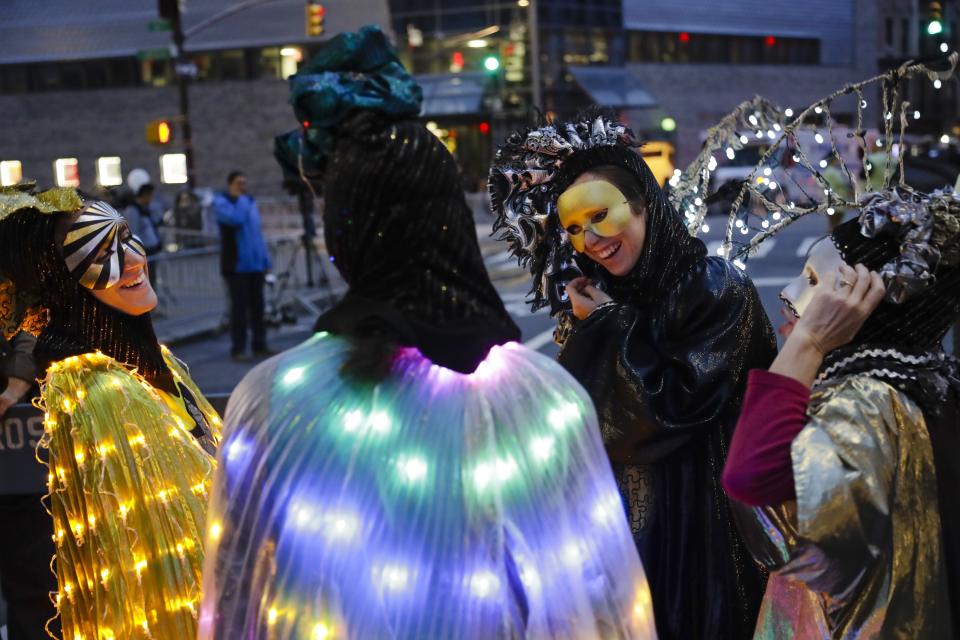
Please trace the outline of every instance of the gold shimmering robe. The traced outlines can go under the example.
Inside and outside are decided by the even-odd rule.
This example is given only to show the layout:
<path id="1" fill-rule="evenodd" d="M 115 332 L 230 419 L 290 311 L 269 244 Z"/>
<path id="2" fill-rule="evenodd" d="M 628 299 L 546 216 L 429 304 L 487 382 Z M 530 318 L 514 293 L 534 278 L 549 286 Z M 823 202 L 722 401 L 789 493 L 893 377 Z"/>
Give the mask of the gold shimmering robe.
<path id="1" fill-rule="evenodd" d="M 146 380 L 106 355 L 91 352 L 52 364 L 40 394 L 45 411 L 45 444 L 49 449 L 49 498 L 57 548 L 55 565 L 60 589 L 56 597 L 65 639 L 182 640 L 196 637 L 196 610 L 200 595 L 207 488 L 216 463 L 188 431 L 195 425 L 179 401 L 153 388 Z M 200 393 L 181 364 L 164 349 L 164 357 L 175 378 L 192 391 L 218 442 L 220 419 Z"/>
<path id="2" fill-rule="evenodd" d="M 812 395 L 807 424 L 791 445 L 797 500 L 772 508 L 755 509 L 741 524 L 752 553 L 772 570 L 754 637 L 772 640 L 832 638 L 838 639 L 891 638 L 934 640 L 952 638 L 952 632 L 932 448 L 922 411 L 911 399 L 883 381 L 856 374 L 830 383 Z"/>

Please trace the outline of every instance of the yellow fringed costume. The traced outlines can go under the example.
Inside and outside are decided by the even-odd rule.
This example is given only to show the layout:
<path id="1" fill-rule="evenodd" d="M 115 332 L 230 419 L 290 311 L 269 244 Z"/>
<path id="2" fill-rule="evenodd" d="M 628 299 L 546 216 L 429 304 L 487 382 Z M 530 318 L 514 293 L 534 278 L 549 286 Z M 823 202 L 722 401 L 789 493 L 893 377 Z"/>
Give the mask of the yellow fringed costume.
<path id="1" fill-rule="evenodd" d="M 153 387 L 143 378 L 103 353 L 89 353 L 52 364 L 42 385 L 41 403 L 46 415 L 44 445 L 49 448 L 49 497 L 57 547 L 55 566 L 61 588 L 56 597 L 66 640 L 142 639 L 185 640 L 195 638 L 203 561 L 202 546 L 208 484 L 216 462 L 189 432 L 195 425 L 180 400 Z M 220 419 L 193 383 L 183 365 L 164 348 L 163 356 L 176 380 L 192 392 L 217 441 L 220 436 Z"/>

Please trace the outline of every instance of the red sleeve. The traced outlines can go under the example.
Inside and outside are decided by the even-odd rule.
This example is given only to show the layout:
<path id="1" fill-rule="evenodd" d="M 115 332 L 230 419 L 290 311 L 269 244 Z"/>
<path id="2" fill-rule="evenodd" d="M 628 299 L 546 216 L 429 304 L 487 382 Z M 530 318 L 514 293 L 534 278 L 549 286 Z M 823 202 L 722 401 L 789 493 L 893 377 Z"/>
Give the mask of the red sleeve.
<path id="1" fill-rule="evenodd" d="M 764 370 L 752 370 L 749 375 L 746 393 L 722 477 L 723 487 L 732 498 L 752 506 L 765 506 L 795 499 L 795 492 L 791 456 L 791 443 L 805 425 L 810 395 L 809 389 L 794 379 Z"/>

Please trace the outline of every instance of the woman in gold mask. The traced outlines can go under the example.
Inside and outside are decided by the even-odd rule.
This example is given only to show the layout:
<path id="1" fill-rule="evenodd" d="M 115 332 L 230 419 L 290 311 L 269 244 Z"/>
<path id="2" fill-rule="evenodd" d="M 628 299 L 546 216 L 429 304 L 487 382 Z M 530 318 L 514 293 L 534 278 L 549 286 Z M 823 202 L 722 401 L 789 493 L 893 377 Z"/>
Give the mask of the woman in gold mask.
<path id="1" fill-rule="evenodd" d="M 498 217 L 495 227 L 534 276 L 533 307 L 549 306 L 560 322 L 557 338 L 563 344 L 559 360 L 589 392 L 599 414 L 601 428 L 651 586 L 658 633 L 661 638 L 737 639 L 751 636 L 765 580 L 743 546 L 719 481 L 749 369 L 768 366 L 775 354 L 773 334 L 755 289 L 744 273 L 723 259 L 707 257 L 703 243 L 691 236 L 639 154 L 631 131 L 601 114 L 592 115 L 514 134 L 499 151 L 490 179 L 492 205 Z"/>

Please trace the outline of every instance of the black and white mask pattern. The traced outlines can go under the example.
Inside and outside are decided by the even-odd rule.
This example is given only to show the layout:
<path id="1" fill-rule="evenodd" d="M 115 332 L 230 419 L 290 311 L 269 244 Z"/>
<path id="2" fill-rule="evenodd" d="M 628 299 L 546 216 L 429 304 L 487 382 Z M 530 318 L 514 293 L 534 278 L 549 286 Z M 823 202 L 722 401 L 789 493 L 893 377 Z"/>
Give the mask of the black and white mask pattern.
<path id="1" fill-rule="evenodd" d="M 79 280 L 80 284 L 89 289 L 107 289 L 117 284 L 123 272 L 125 252 L 129 251 L 145 257 L 145 250 L 139 239 L 131 233 L 125 218 L 111 206 L 101 201 L 94 201 L 86 204 L 80 215 L 68 230 L 63 249 L 64 257 L 70 273 Z"/>

